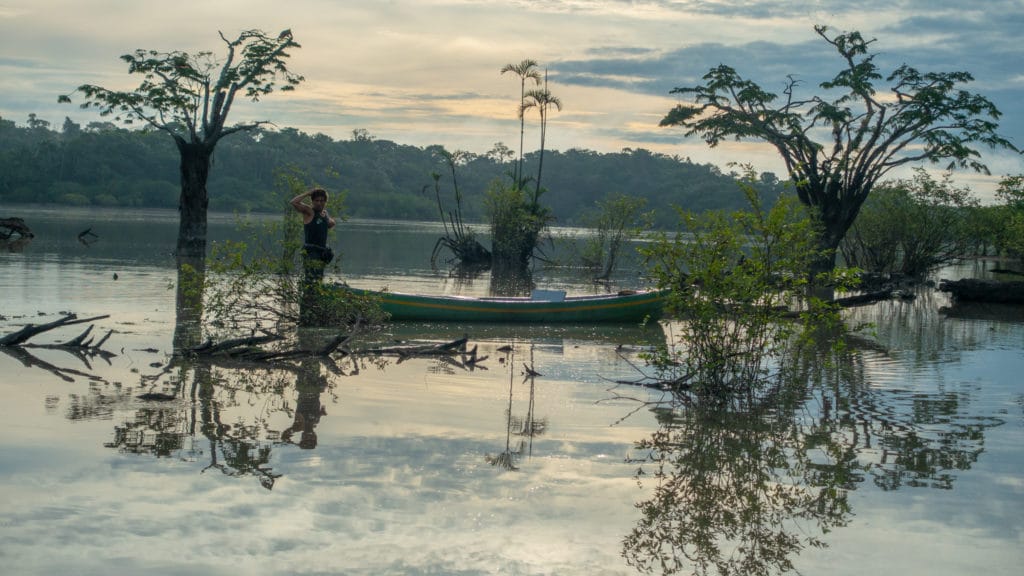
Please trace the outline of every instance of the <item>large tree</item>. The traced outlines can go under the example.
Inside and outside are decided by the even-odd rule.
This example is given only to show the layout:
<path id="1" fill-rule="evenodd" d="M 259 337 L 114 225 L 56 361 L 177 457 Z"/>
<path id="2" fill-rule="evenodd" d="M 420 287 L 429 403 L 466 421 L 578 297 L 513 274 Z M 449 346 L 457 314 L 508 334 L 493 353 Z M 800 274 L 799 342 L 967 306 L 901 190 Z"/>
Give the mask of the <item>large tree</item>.
<path id="1" fill-rule="evenodd" d="M 206 187 L 215 146 L 224 137 L 237 132 L 255 129 L 268 121 L 255 121 L 227 126 L 228 115 L 238 95 L 256 101 L 275 90 L 281 81 L 280 91 L 292 90 L 305 78 L 289 71 L 286 65 L 288 49 L 300 47 L 288 29 L 273 38 L 258 30 L 246 30 L 232 41 L 219 33 L 226 46 L 226 55 L 219 61 L 212 52 L 163 52 L 141 49 L 120 58 L 129 64 L 128 74 L 142 74 L 144 79 L 135 90 L 120 91 L 89 84 L 82 85 L 75 89 L 86 97 L 82 108 L 98 108 L 101 116 L 111 116 L 126 124 L 141 122 L 171 135 L 180 154 L 180 220 L 177 253 L 179 262 L 202 266 L 206 248 L 208 195 Z M 70 102 L 70 95 L 59 97 L 60 102 Z"/>
<path id="2" fill-rule="evenodd" d="M 968 72 L 922 72 L 903 64 L 884 78 L 890 89 L 880 94 L 875 85 L 883 78 L 869 49 L 874 40 L 865 40 L 858 31 L 832 35 L 826 26 L 815 26 L 815 32 L 836 49 L 845 66 L 832 79 L 819 84 L 827 96 L 816 95 L 801 99 L 796 94 L 799 82 L 790 75 L 780 99 L 724 64 L 711 69 L 703 78 L 704 85 L 676 88 L 671 93 L 687 95 L 692 102 L 677 105 L 661 120 L 661 126 L 682 126 L 688 135 L 700 135 L 712 148 L 724 140 L 756 139 L 773 145 L 781 156 L 801 202 L 814 210 L 822 223 L 819 243 L 822 253 L 811 269 L 815 273 L 834 269 L 836 250 L 876 183 L 897 166 L 926 161 L 988 173 L 976 145 L 1017 149 L 1007 140 L 997 134 L 999 111 L 988 99 L 958 87 L 974 79 Z"/>

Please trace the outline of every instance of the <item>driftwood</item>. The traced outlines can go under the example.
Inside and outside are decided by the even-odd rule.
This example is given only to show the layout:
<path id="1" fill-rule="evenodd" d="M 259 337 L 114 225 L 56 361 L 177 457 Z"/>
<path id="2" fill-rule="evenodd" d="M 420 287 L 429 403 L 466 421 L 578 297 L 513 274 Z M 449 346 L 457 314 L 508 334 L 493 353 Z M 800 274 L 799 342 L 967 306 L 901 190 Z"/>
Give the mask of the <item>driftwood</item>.
<path id="1" fill-rule="evenodd" d="M 996 303 L 1007 304 L 1024 304 L 1024 281 L 1002 281 L 978 279 L 943 280 L 939 284 L 939 291 L 950 292 L 955 301 Z"/>
<path id="2" fill-rule="evenodd" d="M 350 335 L 339 335 L 317 350 L 298 349 L 280 350 L 266 350 L 260 346 L 284 338 L 268 332 L 261 335 L 226 340 L 219 342 L 207 341 L 188 350 L 188 354 L 197 359 L 211 361 L 224 361 L 252 365 L 271 365 L 278 368 L 293 368 L 293 361 L 305 358 L 320 358 L 332 372 L 340 373 L 340 369 L 334 363 L 333 355 L 338 352 L 344 356 L 397 356 L 399 362 L 416 357 L 433 357 L 458 368 L 472 370 L 479 367 L 489 356 L 477 356 L 477 345 L 467 351 L 468 337 L 438 344 L 387 347 L 351 350 L 344 346 L 352 339 Z"/>
<path id="3" fill-rule="evenodd" d="M 57 320 L 41 325 L 28 324 L 21 329 L 13 333 L 0 337 L 0 347 L 5 346 L 19 346 L 38 334 L 61 327 L 71 325 L 89 322 L 110 317 L 107 315 L 103 315 L 90 318 L 80 319 L 74 314 L 69 314 Z M 65 346 L 69 347 L 81 345 L 90 328 L 82 335 L 66 344 Z M 109 334 L 100 343 L 106 340 Z"/>
<path id="4" fill-rule="evenodd" d="M 229 339 L 215 344 L 212 339 L 208 339 L 200 345 L 190 348 L 189 352 L 194 355 L 199 356 L 215 356 L 219 355 L 230 356 L 241 348 L 249 348 L 274 341 L 280 340 L 284 337 L 274 334 L 266 333 L 262 336 L 253 336 L 241 338 Z"/>
<path id="5" fill-rule="evenodd" d="M 91 231 L 91 227 L 81 232 L 77 235 L 78 241 L 87 247 L 90 246 L 98 240 L 99 236 Z"/>
<path id="6" fill-rule="evenodd" d="M 218 343 L 209 340 L 198 346 L 188 349 L 192 355 L 201 358 L 208 358 L 229 359 L 247 362 L 260 363 L 273 363 L 309 357 L 327 358 L 350 340 L 350 335 L 338 335 L 324 346 L 316 350 L 295 349 L 287 350 L 265 350 L 260 345 L 284 339 L 279 335 L 267 332 L 260 336 L 253 336 L 226 340 Z"/>
<path id="7" fill-rule="evenodd" d="M 892 298 L 894 292 L 892 288 L 885 288 L 885 289 L 869 292 L 853 296 L 837 298 L 832 301 L 843 308 L 869 304 Z"/>
<path id="8" fill-rule="evenodd" d="M 0 219 L 0 240 L 11 240 L 16 238 L 33 238 L 34 234 L 22 218 L 14 217 Z"/>
<path id="9" fill-rule="evenodd" d="M 353 356 L 362 355 L 385 356 L 397 356 L 399 364 L 408 359 L 420 357 L 431 357 L 458 368 L 471 370 L 479 367 L 483 369 L 481 364 L 490 357 L 477 355 L 477 344 L 468 350 L 468 335 L 452 341 L 440 343 L 383 347 L 357 350 L 352 352 Z"/>
<path id="10" fill-rule="evenodd" d="M 366 349 L 360 350 L 359 353 L 370 355 L 426 356 L 451 355 L 466 351 L 466 346 L 468 342 L 468 336 L 448 342 L 439 344 L 431 344 L 407 346 L 400 346 Z"/>

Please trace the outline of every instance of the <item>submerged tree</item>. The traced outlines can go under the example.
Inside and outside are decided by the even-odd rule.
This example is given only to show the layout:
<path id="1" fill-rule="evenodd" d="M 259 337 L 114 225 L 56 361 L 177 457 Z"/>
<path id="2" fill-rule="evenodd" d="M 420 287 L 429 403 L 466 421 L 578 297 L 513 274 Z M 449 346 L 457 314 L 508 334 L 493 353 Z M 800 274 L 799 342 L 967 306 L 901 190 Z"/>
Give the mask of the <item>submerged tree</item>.
<path id="1" fill-rule="evenodd" d="M 912 179 L 902 179 L 881 184 L 864 205 L 852 227 L 840 245 L 841 252 L 846 263 L 869 272 L 883 274 L 896 273 L 913 277 L 920 277 L 940 266 L 965 256 L 970 239 L 967 224 L 968 216 L 977 203 L 968 189 L 954 186 L 948 173 L 939 182 L 921 168 L 917 168 Z"/>
<path id="2" fill-rule="evenodd" d="M 997 195 L 1005 204 L 999 208 L 1003 215 L 1004 229 L 1001 247 L 1010 255 L 1020 259 L 1024 259 L 1024 174 L 1006 177 L 1001 181 L 997 190 Z"/>
<path id="3" fill-rule="evenodd" d="M 1016 149 L 1009 141 L 997 134 L 999 111 L 990 100 L 959 87 L 974 79 L 968 72 L 922 72 L 903 64 L 884 79 L 890 86 L 888 94 L 879 94 L 875 84 L 883 78 L 869 49 L 874 40 L 865 40 L 858 31 L 830 36 L 827 26 L 815 26 L 815 32 L 835 48 L 846 66 L 819 87 L 836 95 L 833 99 L 817 95 L 804 99 L 796 95 L 799 82 L 790 75 L 781 99 L 724 64 L 711 69 L 700 86 L 675 88 L 672 93 L 691 96 L 693 103 L 679 104 L 666 115 L 659 125 L 685 127 L 687 135 L 699 135 L 712 147 L 727 139 L 758 139 L 773 145 L 782 157 L 801 202 L 815 210 L 822 224 L 817 242 L 821 252 L 812 272 L 833 270 L 837 248 L 877 182 L 897 166 L 924 161 L 988 172 L 975 145 Z"/>
<path id="4" fill-rule="evenodd" d="M 226 54 L 221 61 L 208 51 L 191 54 L 179 51 L 165 52 L 141 49 L 120 58 L 129 64 L 129 74 L 143 74 L 143 82 L 134 90 L 118 91 L 91 84 L 80 85 L 76 90 L 86 96 L 82 108 L 98 108 L 101 116 L 111 116 L 127 125 L 138 121 L 165 132 L 173 138 L 180 155 L 181 194 L 179 203 L 180 221 L 177 251 L 179 260 L 202 266 L 206 246 L 208 193 L 206 188 L 214 149 L 221 139 L 236 132 L 251 130 L 269 122 L 256 121 L 227 126 L 227 117 L 237 97 L 245 97 L 255 102 L 276 89 L 278 81 L 283 81 L 280 91 L 292 90 L 305 79 L 287 69 L 288 49 L 301 47 L 294 40 L 290 30 L 285 30 L 274 38 L 259 30 L 246 30 L 233 40 L 220 36 L 226 47 Z M 70 103 L 70 95 L 64 95 L 58 101 Z"/>
<path id="5" fill-rule="evenodd" d="M 652 211 L 643 212 L 647 199 L 621 194 L 614 194 L 596 203 L 595 209 L 584 217 L 583 224 L 591 228 L 595 234 L 585 242 L 581 256 L 583 266 L 594 275 L 594 281 L 608 281 L 618 264 L 624 244 L 640 236 L 644 230 L 650 228 L 654 216 Z"/>
<path id="6" fill-rule="evenodd" d="M 505 284 L 507 289 L 520 292 L 531 285 L 529 267 L 535 251 L 540 243 L 542 233 L 551 221 L 552 217 L 548 209 L 532 202 L 524 190 L 496 181 L 488 191 L 485 200 L 485 209 L 489 219 L 492 242 L 492 279 L 502 277 L 500 284 Z"/>
<path id="7" fill-rule="evenodd" d="M 462 151 L 449 152 L 442 147 L 437 147 L 435 154 L 445 163 L 451 175 L 455 201 L 455 209 L 446 211 L 441 198 L 440 174 L 435 172 L 431 174 L 434 184 L 434 188 L 439 214 L 446 234 L 439 238 L 434 247 L 431 256 L 431 265 L 436 268 L 438 259 L 443 249 L 449 250 L 463 272 L 486 269 L 491 263 L 491 253 L 479 242 L 473 229 L 465 223 L 463 213 L 463 196 L 458 184 L 457 173 L 457 166 L 468 157 L 469 153 Z"/>
<path id="8" fill-rule="evenodd" d="M 772 369 L 788 352 L 793 340 L 811 335 L 822 326 L 835 327 L 839 322 L 836 304 L 805 297 L 809 269 L 816 255 L 814 221 L 792 196 L 784 196 L 770 208 L 765 208 L 750 181 L 753 172 L 749 171 L 743 188 L 752 208 L 735 212 L 682 213 L 685 230 L 670 238 L 664 235 L 642 250 L 660 287 L 673 289 L 667 304 L 670 312 L 682 319 L 675 329 L 680 345 L 653 357 L 653 365 L 663 372 L 659 383 L 679 395 L 708 404 L 728 402 L 735 396 L 760 393 Z M 844 288 L 844 280 L 837 270 L 829 279 Z M 792 311 L 800 311 L 801 323 L 786 320 Z"/>

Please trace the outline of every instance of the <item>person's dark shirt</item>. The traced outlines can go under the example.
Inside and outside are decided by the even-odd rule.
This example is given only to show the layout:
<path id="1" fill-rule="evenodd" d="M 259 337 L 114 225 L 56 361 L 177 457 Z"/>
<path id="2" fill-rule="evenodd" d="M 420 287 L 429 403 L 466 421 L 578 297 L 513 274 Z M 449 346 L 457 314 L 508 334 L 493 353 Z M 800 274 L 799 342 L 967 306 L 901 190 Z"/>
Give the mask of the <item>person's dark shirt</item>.
<path id="1" fill-rule="evenodd" d="M 304 244 L 319 247 L 326 247 L 329 227 L 329 219 L 317 213 L 310 222 L 304 225 Z"/>

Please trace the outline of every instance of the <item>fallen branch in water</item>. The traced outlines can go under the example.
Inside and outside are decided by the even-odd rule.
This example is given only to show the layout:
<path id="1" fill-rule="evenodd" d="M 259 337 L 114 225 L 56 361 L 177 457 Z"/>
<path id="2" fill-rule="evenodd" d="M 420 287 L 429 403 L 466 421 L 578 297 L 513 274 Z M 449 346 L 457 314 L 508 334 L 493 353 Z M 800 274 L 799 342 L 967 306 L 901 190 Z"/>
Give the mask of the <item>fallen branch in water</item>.
<path id="1" fill-rule="evenodd" d="M 188 350 L 191 355 L 201 358 L 215 358 L 228 359 L 258 363 L 269 363 L 282 362 L 307 357 L 314 357 L 327 358 L 350 340 L 350 335 L 338 335 L 324 346 L 316 350 L 295 349 L 283 350 L 266 350 L 259 345 L 281 340 L 285 337 L 265 331 L 263 335 L 231 339 L 216 343 L 210 340 Z"/>
<path id="2" fill-rule="evenodd" d="M 88 359 L 97 356 L 110 363 L 110 359 L 117 354 L 102 349 L 102 345 L 107 341 L 114 332 L 113 330 L 109 330 L 99 341 L 94 344 L 92 338 L 87 338 L 91 332 L 94 326 L 90 325 L 84 332 L 77 337 L 64 343 L 39 345 L 25 344 L 28 347 L 63 350 L 72 354 L 78 358 L 91 370 L 92 368 Z"/>
<path id="3" fill-rule="evenodd" d="M 449 342 L 437 344 L 413 345 L 366 349 L 360 350 L 354 353 L 369 355 L 396 355 L 400 357 L 431 356 L 447 356 L 456 355 L 465 352 L 468 341 L 468 336 L 463 337 Z"/>
<path id="4" fill-rule="evenodd" d="M 10 240 L 16 236 L 18 238 L 32 238 L 34 235 L 29 227 L 22 218 L 14 217 L 8 218 L 0 218 L 0 240 Z"/>
<path id="5" fill-rule="evenodd" d="M 489 358 L 485 356 L 478 356 L 476 344 L 472 349 L 467 349 L 468 334 L 461 338 L 447 342 L 429 344 L 396 346 L 356 350 L 352 351 L 353 356 L 365 355 L 370 356 L 397 356 L 399 363 L 412 358 L 433 357 L 458 368 L 472 370 L 476 368 L 484 369 L 481 363 Z"/>
<path id="6" fill-rule="evenodd" d="M 856 306 L 874 303 L 883 300 L 887 300 L 893 298 L 893 288 L 887 288 L 880 290 L 847 297 L 836 298 L 833 302 L 843 308 Z"/>
<path id="7" fill-rule="evenodd" d="M 90 318 L 80 319 L 74 314 L 69 314 L 59 319 L 42 325 L 28 324 L 21 329 L 15 332 L 0 338 L 0 346 L 19 346 L 38 334 L 51 330 L 65 326 L 95 321 L 96 320 L 108 318 L 110 315 L 103 315 Z M 80 337 L 83 340 L 88 331 Z M 67 343 L 71 344 L 74 340 Z"/>
<path id="8" fill-rule="evenodd" d="M 966 278 L 958 280 L 941 279 L 938 290 L 950 293 L 955 301 L 962 302 L 978 302 L 1008 304 L 1024 304 L 1024 281 L 1004 281 Z"/>

